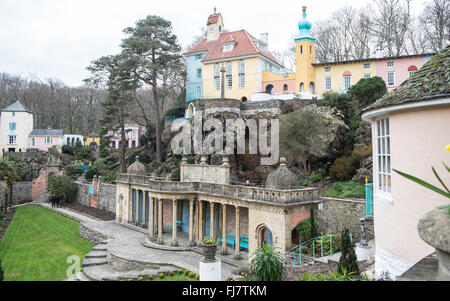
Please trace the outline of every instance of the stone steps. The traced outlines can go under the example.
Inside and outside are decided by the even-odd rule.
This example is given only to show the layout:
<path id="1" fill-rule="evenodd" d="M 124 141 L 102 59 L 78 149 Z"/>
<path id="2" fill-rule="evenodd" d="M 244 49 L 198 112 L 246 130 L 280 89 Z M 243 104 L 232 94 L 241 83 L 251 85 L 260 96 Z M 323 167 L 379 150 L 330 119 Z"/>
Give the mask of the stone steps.
<path id="1" fill-rule="evenodd" d="M 108 264 L 108 260 L 105 258 L 85 258 L 83 261 L 82 266 L 83 268 L 93 266 L 106 265 Z"/>
<path id="2" fill-rule="evenodd" d="M 107 258 L 107 253 L 106 249 L 104 250 L 92 250 L 87 254 L 85 255 L 85 259 L 90 258 Z"/>
<path id="3" fill-rule="evenodd" d="M 159 273 L 166 273 L 172 271 L 176 271 L 176 269 L 172 267 L 162 267 L 155 269 L 134 270 L 126 271 L 117 271 L 112 268 L 108 263 L 107 265 L 91 266 L 83 268 L 83 273 L 84 281 L 116 281 L 132 279 L 137 279 L 140 277 L 145 277 L 151 275 L 156 278 Z"/>
<path id="4" fill-rule="evenodd" d="M 97 245 L 92 248 L 91 251 L 105 251 L 105 252 L 107 251 L 106 244 L 107 243 L 101 243 Z"/>

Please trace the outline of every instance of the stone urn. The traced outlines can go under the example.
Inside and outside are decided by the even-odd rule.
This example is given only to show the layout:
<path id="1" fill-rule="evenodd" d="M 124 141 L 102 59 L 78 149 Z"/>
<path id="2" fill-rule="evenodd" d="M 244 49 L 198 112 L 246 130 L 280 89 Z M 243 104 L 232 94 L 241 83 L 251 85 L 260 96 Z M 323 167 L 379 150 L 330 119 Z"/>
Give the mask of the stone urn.
<path id="1" fill-rule="evenodd" d="M 438 280 L 450 281 L 450 215 L 438 209 L 429 212 L 420 219 L 418 225 L 418 231 L 421 238 L 424 241 L 435 248 L 439 264 Z"/>
<path id="2" fill-rule="evenodd" d="M 205 262 L 215 262 L 216 260 L 215 256 L 216 254 L 217 248 L 217 244 L 202 244 L 203 254 L 204 252 L 204 257 L 202 260 Z"/>

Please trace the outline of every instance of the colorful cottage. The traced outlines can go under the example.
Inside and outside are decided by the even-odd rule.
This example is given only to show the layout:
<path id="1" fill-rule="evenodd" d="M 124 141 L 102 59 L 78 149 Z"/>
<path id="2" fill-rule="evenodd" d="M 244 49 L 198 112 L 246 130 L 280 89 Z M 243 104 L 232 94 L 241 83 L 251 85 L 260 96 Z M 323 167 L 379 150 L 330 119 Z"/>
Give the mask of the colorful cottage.
<path id="1" fill-rule="evenodd" d="M 398 277 L 423 258 L 434 252 L 433 248 L 421 239 L 418 232 L 418 222 L 421 217 L 438 206 L 448 204 L 448 198 L 427 189 L 397 174 L 393 169 L 415 176 L 441 188 L 430 167 L 434 166 L 445 182 L 446 171 L 441 162 L 449 163 L 449 153 L 443 150 L 450 140 L 450 88 L 448 80 L 450 76 L 450 45 L 429 60 L 420 70 L 391 93 L 384 96 L 364 111 L 361 118 L 372 123 L 373 157 L 374 227 L 376 248 L 375 271 L 378 276 L 387 271 L 391 277 Z"/>
<path id="2" fill-rule="evenodd" d="M 60 151 L 63 144 L 63 130 L 55 129 L 34 129 L 29 135 L 29 149 L 35 149 L 47 152 L 49 148 L 56 147 Z"/>
<path id="3" fill-rule="evenodd" d="M 301 19 L 298 23 L 299 32 L 295 40 L 296 44 L 296 68 L 295 73 L 286 73 L 284 68 L 268 50 L 268 34 L 262 34 L 260 39 L 256 39 L 245 30 L 223 33 L 223 15 L 215 13 L 208 18 L 207 37 L 185 53 L 187 64 L 187 102 L 197 99 L 208 99 L 220 97 L 221 73 L 221 68 L 225 68 L 225 98 L 257 101 L 270 99 L 275 94 L 278 99 L 292 99 L 300 92 L 302 98 L 310 98 L 316 95 L 320 96 L 329 91 L 344 93 L 361 79 L 379 76 L 385 81 L 389 92 L 393 90 L 423 66 L 434 54 L 425 54 L 391 57 L 382 57 L 379 50 L 375 58 L 334 62 L 316 63 L 315 52 L 315 39 L 311 36 L 310 31 L 312 24 L 307 19 L 306 9 L 304 5 Z"/>
<path id="4" fill-rule="evenodd" d="M 125 128 L 126 144 L 128 148 L 140 147 L 139 138 L 145 133 L 146 127 L 133 123 L 126 123 Z M 109 147 L 117 150 L 120 146 L 121 140 L 121 135 L 120 131 L 114 132 L 116 131 L 109 131 L 107 135 L 111 137 L 110 139 L 110 143 Z M 90 145 L 92 144 L 87 144 Z"/>
<path id="5" fill-rule="evenodd" d="M 0 156 L 1 157 L 7 152 L 26 152 L 28 148 L 28 139 L 29 135 L 33 130 L 33 113 L 27 109 L 18 101 L 0 111 L 0 147 L 1 151 Z"/>

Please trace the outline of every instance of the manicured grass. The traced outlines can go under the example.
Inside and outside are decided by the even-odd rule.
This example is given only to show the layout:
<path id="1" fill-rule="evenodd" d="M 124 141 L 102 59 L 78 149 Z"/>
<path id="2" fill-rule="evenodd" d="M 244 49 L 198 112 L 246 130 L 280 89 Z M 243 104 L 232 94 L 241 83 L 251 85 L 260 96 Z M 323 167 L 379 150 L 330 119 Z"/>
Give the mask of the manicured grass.
<path id="1" fill-rule="evenodd" d="M 160 278 L 158 277 L 153 279 L 152 281 L 198 281 L 197 279 L 193 278 L 191 278 L 183 274 L 176 274 L 173 276 L 167 276 L 167 274 L 164 278 Z"/>
<path id="2" fill-rule="evenodd" d="M 334 183 L 332 187 L 331 187 L 326 191 L 324 192 L 323 196 L 327 197 L 346 198 L 365 198 L 365 188 L 364 184 L 352 181 L 347 181 L 349 182 L 338 182 Z"/>
<path id="3" fill-rule="evenodd" d="M 18 208 L 13 220 L 10 225 L 3 240 L 0 244 L 0 256 L 5 274 L 5 280 L 12 281 L 55 281 L 67 279 L 66 271 L 74 262 L 66 263 L 67 257 L 72 255 L 76 255 L 80 257 L 80 265 L 84 257 L 94 245 L 79 236 L 79 223 L 58 214 L 50 211 L 39 206 L 30 205 Z"/>

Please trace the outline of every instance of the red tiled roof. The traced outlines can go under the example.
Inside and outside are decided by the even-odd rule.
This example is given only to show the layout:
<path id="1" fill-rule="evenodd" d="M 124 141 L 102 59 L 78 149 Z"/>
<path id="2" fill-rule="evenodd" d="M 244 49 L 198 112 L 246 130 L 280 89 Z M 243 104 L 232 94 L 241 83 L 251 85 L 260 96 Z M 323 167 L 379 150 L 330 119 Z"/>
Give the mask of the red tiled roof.
<path id="1" fill-rule="evenodd" d="M 269 52 L 264 51 L 257 47 L 254 42 L 259 39 L 257 39 L 244 30 L 237 31 L 231 32 L 221 34 L 218 40 L 207 42 L 206 38 L 201 41 L 191 49 L 184 54 L 192 54 L 194 53 L 207 52 L 202 62 L 207 62 L 220 59 L 224 59 L 259 54 L 280 65 L 276 58 Z M 233 50 L 229 52 L 223 52 L 223 43 L 234 42 L 235 46 Z"/>
<path id="2" fill-rule="evenodd" d="M 221 16 L 220 12 L 219 14 L 213 14 L 208 17 L 207 25 L 214 24 L 218 22 L 219 16 Z"/>

